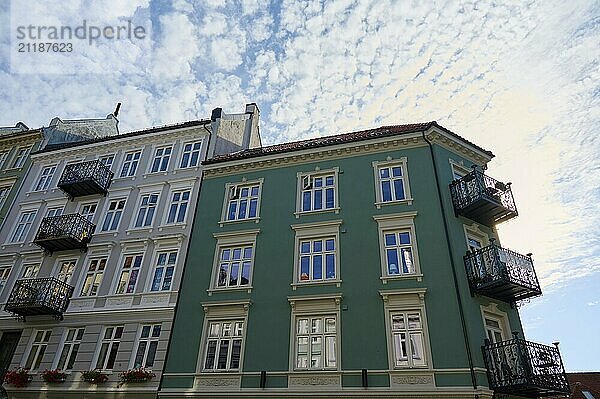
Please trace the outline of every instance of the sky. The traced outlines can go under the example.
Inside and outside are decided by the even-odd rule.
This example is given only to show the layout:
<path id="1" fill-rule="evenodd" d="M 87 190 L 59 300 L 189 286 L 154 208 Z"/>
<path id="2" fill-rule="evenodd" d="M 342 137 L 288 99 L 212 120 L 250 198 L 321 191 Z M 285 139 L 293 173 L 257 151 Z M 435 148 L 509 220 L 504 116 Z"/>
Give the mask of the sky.
<path id="1" fill-rule="evenodd" d="M 433 120 L 496 154 L 487 173 L 500 180 L 511 181 L 520 217 L 498 226 L 502 245 L 522 253 L 532 253 L 544 294 L 519 308 L 527 339 L 548 344 L 559 340 L 567 371 L 600 370 L 600 135 L 600 2 L 575 0 L 479 1 L 273 1 L 235 0 L 219 1 L 151 0 L 109 1 L 59 0 L 0 3 L 0 127 L 22 121 L 32 128 L 48 124 L 53 117 L 70 118 L 104 117 L 113 111 L 117 102 L 123 103 L 119 117 L 121 131 L 209 117 L 211 109 L 221 106 L 226 113 L 243 112 L 245 102 L 257 102 L 261 111 L 261 134 L 265 145 L 386 125 Z M 65 55 L 15 54 L 15 27 L 32 21 L 75 26 L 85 19 L 100 26 L 124 24 L 127 20 L 144 27 L 148 36 L 142 40 L 99 40 L 91 46 L 84 41 L 76 43 L 76 51 Z"/>

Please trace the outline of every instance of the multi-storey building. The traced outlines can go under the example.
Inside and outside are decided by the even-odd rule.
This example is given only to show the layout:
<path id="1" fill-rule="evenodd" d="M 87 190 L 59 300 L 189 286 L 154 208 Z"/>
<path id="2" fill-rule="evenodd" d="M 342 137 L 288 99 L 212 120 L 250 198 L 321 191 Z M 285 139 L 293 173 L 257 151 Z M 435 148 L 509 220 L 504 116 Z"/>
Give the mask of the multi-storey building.
<path id="1" fill-rule="evenodd" d="M 21 185 L 23 178 L 26 174 L 30 165 L 29 155 L 31 151 L 37 150 L 43 139 L 41 129 L 30 130 L 24 123 L 20 122 L 13 127 L 0 127 L 0 227 L 2 226 L 6 215 L 11 206 L 15 196 Z M 0 288 L 6 276 L 0 275 Z"/>
<path id="2" fill-rule="evenodd" d="M 258 134 L 258 108 L 249 103 L 244 114 L 224 115 L 219 108 L 214 111 L 211 119 L 193 121 L 120 134 L 105 134 L 102 127 L 86 126 L 97 137 L 82 139 L 79 133 L 83 127 L 55 119 L 51 124 L 52 138 L 42 149 L 32 154 L 32 167 L 8 215 L 5 227 L 0 232 L 0 269 L 6 269 L 8 277 L 0 298 L 4 312 L 0 313 L 0 350 L 4 367 L 27 369 L 33 380 L 23 389 L 4 384 L 13 398 L 62 398 L 68 394 L 74 397 L 155 397 L 162 369 L 192 224 L 202 173 L 201 163 L 207 154 L 217 154 L 260 146 Z M 120 373 L 141 367 L 152 372 L 157 378 L 140 384 L 122 384 Z M 42 371 L 60 369 L 67 373 L 66 381 L 58 385 L 43 382 Z M 82 371 L 99 370 L 109 378 L 104 384 L 93 384 L 82 380 Z"/>
<path id="3" fill-rule="evenodd" d="M 516 302 L 541 294 L 531 255 L 523 255 L 500 246 L 495 224 L 517 216 L 510 185 L 495 180 L 482 173 L 494 155 L 435 123 L 393 126 L 247 150 L 206 160 L 203 181 L 161 388 L 159 397 L 401 397 L 490 398 L 494 393 L 530 397 L 569 393 L 558 348 L 525 341 Z"/>

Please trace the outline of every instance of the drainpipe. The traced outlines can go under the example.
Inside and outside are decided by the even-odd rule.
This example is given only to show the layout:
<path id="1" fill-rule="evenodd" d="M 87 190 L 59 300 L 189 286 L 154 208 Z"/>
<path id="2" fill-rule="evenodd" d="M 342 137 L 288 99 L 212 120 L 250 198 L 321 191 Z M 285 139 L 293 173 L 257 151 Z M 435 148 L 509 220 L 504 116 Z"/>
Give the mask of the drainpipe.
<path id="1" fill-rule="evenodd" d="M 193 222 L 196 215 L 196 212 L 189 216 L 192 217 L 192 224 L 185 254 L 185 258 L 183 264 L 184 265 L 182 273 L 181 280 L 178 292 L 178 297 L 174 309 L 174 314 L 172 322 L 171 331 L 169 337 L 165 354 L 165 359 L 159 382 L 158 388 L 156 394 L 156 398 L 159 399 L 159 394 L 162 389 L 165 369 L 171 347 L 174 328 L 179 306 L 181 289 L 185 280 L 185 273 L 186 269 L 185 266 L 187 262 L 187 256 L 189 252 L 196 223 Z M 208 133 L 208 143 L 207 143 L 205 159 L 208 159 L 210 155 L 210 146 L 212 139 L 212 133 L 204 123 L 203 127 Z M 203 170 L 202 170 L 198 187 L 198 195 L 196 203 L 196 207 L 198 207 L 199 203 L 203 178 Z"/>
<path id="2" fill-rule="evenodd" d="M 450 261 L 453 277 L 454 286 L 456 298 L 458 305 L 465 346 L 466 346 L 467 353 L 473 389 L 477 389 L 477 385 L 468 333 L 467 329 L 459 286 L 455 262 L 454 261 L 454 254 L 449 236 L 449 229 L 444 205 L 441 192 L 437 165 L 432 143 L 427 138 L 425 134 L 425 130 L 422 131 L 422 136 L 429 147 L 434 173 L 439 203 L 442 214 L 442 217 L 444 228 L 447 247 L 450 257 Z"/>

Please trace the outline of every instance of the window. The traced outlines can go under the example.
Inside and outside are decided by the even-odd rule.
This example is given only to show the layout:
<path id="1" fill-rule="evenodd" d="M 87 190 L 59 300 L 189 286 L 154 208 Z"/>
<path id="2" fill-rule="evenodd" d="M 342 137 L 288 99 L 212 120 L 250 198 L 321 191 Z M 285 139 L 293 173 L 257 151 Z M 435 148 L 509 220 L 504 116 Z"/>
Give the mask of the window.
<path id="1" fill-rule="evenodd" d="M 1 293 L 8 280 L 12 267 L 10 266 L 0 266 L 0 293 Z"/>
<path id="2" fill-rule="evenodd" d="M 172 151 L 172 147 L 164 147 L 162 148 L 158 148 L 156 149 L 150 172 L 152 173 L 159 172 L 163 172 L 167 170 L 171 155 Z"/>
<path id="3" fill-rule="evenodd" d="M 64 335 L 64 340 L 61 351 L 56 353 L 60 353 L 60 357 L 59 357 L 55 367 L 62 370 L 72 370 L 81 344 L 85 328 L 68 328 Z"/>
<path id="4" fill-rule="evenodd" d="M 205 358 L 203 369 L 206 371 L 216 370 L 217 371 L 226 371 L 239 370 L 241 363 L 241 356 L 243 344 L 244 320 L 229 320 L 227 321 L 212 321 L 208 323 L 208 332 L 206 342 Z"/>
<path id="5" fill-rule="evenodd" d="M 299 174 L 299 200 L 297 208 L 297 212 L 306 212 L 328 210 L 334 210 L 338 208 L 337 193 L 337 175 L 338 171 L 337 168 L 331 171 L 308 174 Z"/>
<path id="6" fill-rule="evenodd" d="M 157 260 L 157 264 L 155 268 L 152 282 L 151 291 L 166 291 L 171 289 L 172 280 L 177 258 L 177 252 L 164 252 L 158 254 Z"/>
<path id="7" fill-rule="evenodd" d="M 33 341 L 29 350 L 29 354 L 27 355 L 25 364 L 23 366 L 25 369 L 34 370 L 38 369 L 45 353 L 51 334 L 51 330 L 34 330 L 33 337 Z"/>
<path id="8" fill-rule="evenodd" d="M 301 370 L 311 370 L 336 369 L 336 351 L 336 318 L 334 314 L 330 316 L 306 317 L 299 317 L 296 321 L 296 347 L 295 368 Z"/>
<path id="9" fill-rule="evenodd" d="M 35 210 L 30 210 L 21 212 L 16 226 L 11 238 L 10 242 L 14 243 L 23 242 L 26 238 L 35 218 L 37 211 Z"/>
<path id="10" fill-rule="evenodd" d="M 65 261 L 61 261 L 58 269 L 57 276 L 58 279 L 63 282 L 69 284 L 73 275 L 74 270 L 76 265 L 76 260 L 67 260 Z"/>
<path id="11" fill-rule="evenodd" d="M 161 329 L 161 324 L 156 324 L 154 325 L 143 325 L 139 336 L 137 350 L 135 355 L 133 367 L 136 368 L 140 367 L 151 368 L 153 367 L 158 346 Z"/>
<path id="12" fill-rule="evenodd" d="M 6 151 L 2 152 L 0 152 L 0 169 L 4 166 L 4 162 L 5 162 L 8 156 L 8 152 Z"/>
<path id="13" fill-rule="evenodd" d="M 486 336 L 490 341 L 492 343 L 498 343 L 504 341 L 503 336 L 504 334 L 501 325 L 501 321 L 497 318 L 489 316 L 485 316 L 484 319 L 485 322 Z"/>
<path id="14" fill-rule="evenodd" d="M 112 166 L 114 162 L 115 157 L 114 154 L 110 154 L 108 155 L 107 155 L 100 157 L 100 163 L 105 166 L 109 169 L 112 169 Z"/>
<path id="15" fill-rule="evenodd" d="M 394 367 L 420 366 L 424 366 L 426 363 L 424 355 L 423 336 L 423 330 L 420 313 L 416 312 L 394 312 L 390 314 L 391 331 L 394 351 Z"/>
<path id="16" fill-rule="evenodd" d="M 117 229 L 122 216 L 123 210 L 125 206 L 126 200 L 124 199 L 119 199 L 110 201 L 107 213 L 106 213 L 102 227 L 102 231 L 112 231 Z"/>
<path id="17" fill-rule="evenodd" d="M 4 186 L 0 186 L 0 209 L 3 206 L 10 193 L 10 191 L 12 187 L 11 185 L 8 185 Z"/>
<path id="18" fill-rule="evenodd" d="M 250 281 L 250 274 L 252 269 L 253 253 L 253 248 L 251 244 L 247 246 L 231 247 L 221 248 L 219 259 L 219 267 L 216 284 L 217 287 L 234 287 L 247 286 Z"/>
<path id="19" fill-rule="evenodd" d="M 315 239 L 301 240 L 299 249 L 300 255 L 299 264 L 300 264 L 298 280 L 302 282 L 307 281 L 321 281 L 331 279 L 336 279 L 336 241 L 335 237 L 328 237 Z"/>
<path id="20" fill-rule="evenodd" d="M 49 208 L 47 212 L 46 217 L 51 217 L 63 215 L 64 207 L 60 206 L 61 207 L 55 207 Z"/>
<path id="21" fill-rule="evenodd" d="M 262 180 L 250 183 L 238 184 L 230 184 L 226 185 L 226 206 L 224 210 L 224 217 L 222 220 L 227 221 L 244 220 L 258 218 L 259 214 L 260 196 Z"/>
<path id="22" fill-rule="evenodd" d="M 39 272 L 41 265 L 42 264 L 36 263 L 32 263 L 30 264 L 24 264 L 22 273 L 21 278 L 36 278 Z"/>
<path id="23" fill-rule="evenodd" d="M 155 193 L 156 194 L 148 194 L 141 196 L 140 204 L 139 209 L 135 223 L 134 227 L 144 227 L 152 225 L 154 215 L 156 210 L 159 194 Z"/>
<path id="24" fill-rule="evenodd" d="M 185 168 L 198 166 L 200 159 L 200 153 L 202 144 L 202 140 L 197 142 L 189 143 L 185 143 L 183 146 L 182 157 L 181 159 L 180 168 Z"/>
<path id="25" fill-rule="evenodd" d="M 112 370 L 114 366 L 123 332 L 123 326 L 112 326 L 108 327 L 105 327 L 100 344 L 98 355 L 95 368 L 102 370 Z"/>
<path id="26" fill-rule="evenodd" d="M 86 204 L 82 204 L 80 210 L 79 209 L 79 214 L 85 218 L 90 222 L 94 222 L 93 221 L 97 208 L 97 203 L 88 203 Z"/>
<path id="27" fill-rule="evenodd" d="M 401 158 L 400 160 L 380 161 L 373 162 L 376 185 L 376 204 L 379 208 L 382 204 L 403 201 L 411 202 L 410 191 L 408 181 L 408 176 L 406 158 Z"/>
<path id="28" fill-rule="evenodd" d="M 429 344 L 426 325 L 424 296 L 427 289 L 419 288 L 411 290 L 405 289 L 397 291 L 380 291 L 384 304 L 387 331 L 389 364 L 391 368 L 427 367 L 430 362 L 428 351 Z"/>
<path id="29" fill-rule="evenodd" d="M 126 294 L 133 293 L 135 289 L 142 261 L 142 255 L 127 255 L 124 259 L 118 284 L 116 290 L 115 294 Z"/>
<path id="30" fill-rule="evenodd" d="M 48 166 L 43 168 L 41 172 L 36 185 L 33 191 L 40 191 L 48 189 L 55 172 L 57 166 Z"/>
<path id="31" fill-rule="evenodd" d="M 410 231 L 399 230 L 401 231 L 384 231 L 384 241 L 386 257 L 387 274 L 391 276 L 395 275 L 415 273 L 413 263 L 411 237 Z"/>
<path id="32" fill-rule="evenodd" d="M 13 163 L 12 168 L 22 168 L 27 160 L 28 157 L 31 149 L 31 147 L 22 147 L 17 150 L 16 156 Z"/>
<path id="33" fill-rule="evenodd" d="M 129 152 L 125 154 L 123 165 L 121 170 L 120 177 L 131 177 L 135 176 L 141 156 L 141 151 L 136 151 L 132 152 Z"/>
<path id="34" fill-rule="evenodd" d="M 97 259 L 92 259 L 89 264 L 82 287 L 80 296 L 97 296 L 98 290 L 103 278 L 103 274 L 107 263 L 107 258 L 101 258 Z"/>
<path id="35" fill-rule="evenodd" d="M 382 279 L 385 284 L 388 279 L 399 278 L 415 278 L 420 281 L 422 277 L 418 260 L 416 238 L 414 220 L 416 216 L 416 212 L 404 212 L 404 213 L 381 215 L 372 217 L 378 224 L 380 240 L 380 251 L 382 274 Z"/>
<path id="36" fill-rule="evenodd" d="M 329 282 L 340 283 L 339 260 L 339 227 L 343 221 L 339 221 L 324 222 L 302 225 L 293 225 L 292 227 L 296 232 L 296 245 L 294 267 L 295 271 L 294 276 L 293 286 L 312 283 L 325 283 Z"/>
<path id="37" fill-rule="evenodd" d="M 176 223 L 184 223 L 190 198 L 190 190 L 184 190 L 186 191 L 172 192 L 171 202 L 167 219 L 167 224 Z"/>

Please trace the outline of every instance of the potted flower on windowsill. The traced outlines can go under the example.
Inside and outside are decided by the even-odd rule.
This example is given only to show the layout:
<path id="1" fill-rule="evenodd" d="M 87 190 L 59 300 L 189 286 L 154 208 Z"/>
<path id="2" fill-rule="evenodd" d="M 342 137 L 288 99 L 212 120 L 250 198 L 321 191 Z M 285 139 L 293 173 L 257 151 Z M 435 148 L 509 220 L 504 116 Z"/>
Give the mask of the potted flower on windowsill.
<path id="1" fill-rule="evenodd" d="M 82 372 L 82 379 L 86 382 L 92 384 L 100 384 L 105 382 L 108 380 L 108 376 L 100 371 L 101 370 L 88 370 L 90 371 L 86 371 Z"/>
<path id="2" fill-rule="evenodd" d="M 155 374 L 149 371 L 142 367 L 130 369 L 119 374 L 121 380 L 120 385 L 130 383 L 142 383 L 147 382 L 151 380 L 155 377 Z"/>
<path id="3" fill-rule="evenodd" d="M 13 385 L 18 388 L 21 388 L 26 386 L 32 381 L 33 377 L 28 371 L 28 369 L 20 368 L 7 371 L 4 377 L 4 383 Z"/>
<path id="4" fill-rule="evenodd" d="M 66 373 L 59 369 L 55 369 L 53 370 L 44 370 L 41 374 L 43 381 L 48 384 L 56 384 L 63 383 L 66 381 L 67 375 Z"/>

